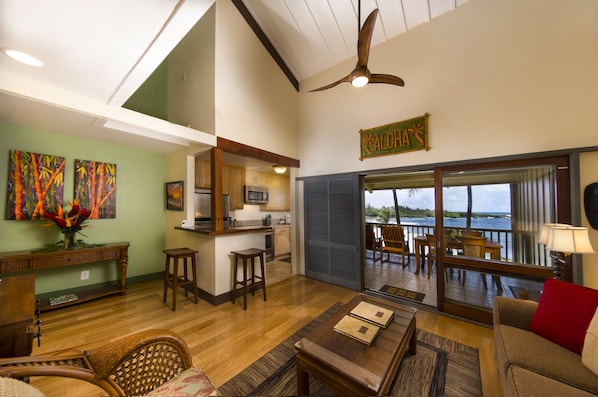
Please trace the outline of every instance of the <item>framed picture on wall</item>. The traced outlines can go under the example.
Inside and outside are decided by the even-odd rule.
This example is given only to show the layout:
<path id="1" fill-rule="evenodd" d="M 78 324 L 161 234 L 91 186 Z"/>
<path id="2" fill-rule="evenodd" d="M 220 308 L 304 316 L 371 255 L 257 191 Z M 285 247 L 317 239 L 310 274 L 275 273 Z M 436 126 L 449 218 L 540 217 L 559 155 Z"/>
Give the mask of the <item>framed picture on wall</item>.
<path id="1" fill-rule="evenodd" d="M 35 153 L 18 150 L 9 150 L 9 163 L 7 183 L 7 199 L 5 220 L 22 220 L 41 219 L 44 210 L 54 210 L 63 203 L 64 174 L 65 158 L 53 155 Z"/>
<path id="2" fill-rule="evenodd" d="M 167 182 L 165 192 L 166 190 L 166 210 L 183 211 L 184 209 L 184 181 L 177 181 L 175 182 Z"/>
<path id="3" fill-rule="evenodd" d="M 116 182 L 117 168 L 116 164 L 96 161 L 76 159 L 74 164 L 75 176 L 75 181 L 74 188 L 75 198 L 79 200 L 80 206 L 91 211 L 90 219 L 107 219 L 116 218 Z"/>

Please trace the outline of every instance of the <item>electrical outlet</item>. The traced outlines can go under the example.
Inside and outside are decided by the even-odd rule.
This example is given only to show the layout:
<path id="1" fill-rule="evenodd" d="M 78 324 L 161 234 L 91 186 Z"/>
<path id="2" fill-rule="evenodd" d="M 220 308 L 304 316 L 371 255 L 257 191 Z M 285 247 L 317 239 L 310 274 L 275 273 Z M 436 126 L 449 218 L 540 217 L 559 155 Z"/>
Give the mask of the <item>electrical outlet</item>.
<path id="1" fill-rule="evenodd" d="M 86 271 L 81 271 L 81 274 L 80 279 L 83 280 L 88 280 L 90 276 L 90 271 L 88 270 L 84 270 Z"/>

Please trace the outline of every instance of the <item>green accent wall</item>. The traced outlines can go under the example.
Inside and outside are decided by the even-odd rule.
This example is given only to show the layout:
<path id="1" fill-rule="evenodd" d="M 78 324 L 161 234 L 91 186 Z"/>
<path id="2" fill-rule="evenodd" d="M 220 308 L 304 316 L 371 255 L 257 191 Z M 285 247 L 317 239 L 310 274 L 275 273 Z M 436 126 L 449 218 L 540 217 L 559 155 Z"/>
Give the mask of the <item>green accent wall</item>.
<path id="1" fill-rule="evenodd" d="M 73 200 L 74 184 L 74 159 L 102 161 L 117 164 L 116 218 L 90 220 L 81 237 L 87 243 L 130 242 L 127 278 L 153 274 L 163 271 L 164 263 L 165 220 L 164 187 L 166 171 L 166 156 L 129 147 L 78 138 L 40 130 L 24 128 L 0 123 L 0 212 L 2 216 L 0 223 L 0 251 L 34 250 L 60 240 L 62 235 L 56 226 L 44 227 L 46 220 L 28 221 L 5 220 L 9 155 L 11 149 L 62 156 L 66 158 L 64 181 L 64 205 Z M 104 283 L 118 279 L 117 266 L 109 261 L 100 264 L 84 265 L 36 272 L 36 294 L 45 293 Z M 79 279 L 82 270 L 90 270 L 90 279 L 83 281 Z"/>
<path id="2" fill-rule="evenodd" d="M 168 59 L 165 59 L 150 76 L 123 105 L 123 107 L 148 115 L 168 121 Z"/>

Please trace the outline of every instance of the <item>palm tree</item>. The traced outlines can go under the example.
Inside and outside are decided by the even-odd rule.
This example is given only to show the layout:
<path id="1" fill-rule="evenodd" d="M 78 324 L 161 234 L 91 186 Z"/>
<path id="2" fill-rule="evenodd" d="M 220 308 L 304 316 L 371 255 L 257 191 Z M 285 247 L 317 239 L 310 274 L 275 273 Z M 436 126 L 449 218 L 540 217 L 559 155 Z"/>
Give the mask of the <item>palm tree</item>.
<path id="1" fill-rule="evenodd" d="M 467 208 L 466 227 L 467 229 L 471 229 L 472 211 L 472 189 L 471 185 L 467 185 L 467 193 L 468 199 Z"/>
<path id="2" fill-rule="evenodd" d="M 399 225 L 401 224 L 400 219 L 400 215 L 398 201 L 397 196 L 396 189 L 393 189 L 392 192 L 393 192 L 394 206 L 396 221 L 397 225 Z"/>

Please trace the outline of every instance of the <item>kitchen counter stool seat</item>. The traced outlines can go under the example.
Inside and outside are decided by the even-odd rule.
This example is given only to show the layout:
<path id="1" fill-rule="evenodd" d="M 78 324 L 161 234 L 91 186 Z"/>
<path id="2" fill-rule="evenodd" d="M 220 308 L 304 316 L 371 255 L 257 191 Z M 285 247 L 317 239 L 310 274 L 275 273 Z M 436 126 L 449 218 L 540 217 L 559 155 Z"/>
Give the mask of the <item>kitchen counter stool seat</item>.
<path id="1" fill-rule="evenodd" d="M 262 249 L 251 248 L 243 250 L 230 252 L 234 254 L 233 277 L 232 302 L 234 305 L 237 292 L 237 286 L 241 284 L 244 302 L 243 307 L 245 311 L 247 307 L 247 285 L 248 281 L 251 281 L 251 291 L 252 295 L 255 295 L 255 291 L 256 279 L 262 282 L 263 300 L 267 301 L 266 292 L 265 265 L 265 255 L 266 251 Z M 238 260 L 242 259 L 243 273 L 243 280 L 239 282 L 237 278 L 238 272 Z M 261 276 L 256 276 L 255 259 L 259 257 L 260 265 Z M 248 269 L 248 260 L 250 260 L 250 269 Z"/>
<path id="2" fill-rule="evenodd" d="M 196 261 L 195 255 L 198 251 L 187 248 L 177 248 L 173 249 L 162 250 L 166 255 L 166 259 L 164 275 L 164 293 L 163 302 L 166 303 L 167 297 L 167 288 L 171 287 L 173 291 L 172 306 L 172 311 L 176 311 L 176 300 L 178 287 L 183 287 L 185 291 L 185 297 L 188 297 L 188 292 L 187 285 L 191 285 L 193 291 L 194 303 L 198 304 L 197 276 Z M 183 277 L 179 276 L 179 259 L 183 259 Z M 191 270 L 193 280 L 189 279 L 188 262 L 190 258 Z M 171 258 L 174 266 L 171 274 L 170 270 Z"/>

